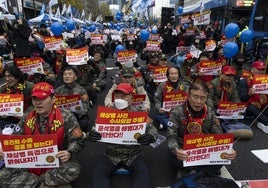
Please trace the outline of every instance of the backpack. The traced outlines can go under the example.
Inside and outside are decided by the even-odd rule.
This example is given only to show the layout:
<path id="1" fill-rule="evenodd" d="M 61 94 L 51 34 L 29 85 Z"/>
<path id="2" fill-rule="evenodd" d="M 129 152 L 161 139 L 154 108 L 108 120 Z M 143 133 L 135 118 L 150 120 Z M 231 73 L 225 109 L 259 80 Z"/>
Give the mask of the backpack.
<path id="1" fill-rule="evenodd" d="M 250 126 L 247 125 L 243 123 L 239 122 L 231 122 L 225 121 L 225 122 L 221 124 L 221 126 L 224 132 L 227 133 L 233 133 L 235 138 L 244 139 L 251 139 L 253 136 L 253 132 Z"/>
<path id="2" fill-rule="evenodd" d="M 239 188 L 239 187 L 232 179 L 224 178 L 221 177 L 214 174 L 209 173 L 204 171 L 199 171 L 199 172 L 191 174 L 181 178 L 170 187 L 173 188 Z"/>

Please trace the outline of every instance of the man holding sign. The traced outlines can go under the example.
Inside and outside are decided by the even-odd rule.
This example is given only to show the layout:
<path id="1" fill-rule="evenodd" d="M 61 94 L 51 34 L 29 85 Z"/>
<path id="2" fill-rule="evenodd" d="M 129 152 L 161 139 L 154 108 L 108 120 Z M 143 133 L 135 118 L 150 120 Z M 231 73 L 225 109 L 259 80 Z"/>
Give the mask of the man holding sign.
<path id="1" fill-rule="evenodd" d="M 258 117 L 257 121 L 259 121 L 257 124 L 258 128 L 262 129 L 267 135 L 268 133 L 268 117 L 267 100 L 268 94 L 263 94 L 265 93 L 260 94 L 257 90 L 262 88 L 266 88 L 267 83 L 268 83 L 267 79 L 267 75 L 265 75 L 266 66 L 265 62 L 261 61 L 256 61 L 252 63 L 251 72 L 250 78 L 246 78 L 240 81 L 238 85 L 239 94 L 241 99 L 241 101 L 245 102 L 249 102 L 249 103 L 246 110 L 247 114 L 250 115 L 254 116 L 254 118 Z M 254 85 L 258 85 L 262 87 L 257 87 L 254 88 Z M 258 83 L 257 79 L 261 81 Z M 256 76 L 259 75 L 259 79 L 258 76 Z M 268 93 L 267 89 L 266 91 Z"/>
<path id="2" fill-rule="evenodd" d="M 114 98 L 114 106 L 117 110 L 104 113 L 98 117 L 96 125 L 96 130 L 92 130 L 89 134 L 89 141 L 95 141 L 99 140 L 104 142 L 104 138 L 110 143 L 105 153 L 103 158 L 94 170 L 92 181 L 92 188 L 106 188 L 110 187 L 110 174 L 120 168 L 124 168 L 130 171 L 132 175 L 132 187 L 147 188 L 149 187 L 149 170 L 146 164 L 139 145 L 148 145 L 156 140 L 157 132 L 151 121 L 146 120 L 147 112 L 131 112 L 136 114 L 131 117 L 130 112 L 131 103 L 133 96 L 133 87 L 127 83 L 120 83 L 113 92 Z M 126 137 L 127 136 L 134 130 L 137 132 L 131 138 L 123 140 L 121 143 L 111 144 L 116 142 L 122 133 Z M 103 119 L 107 117 L 108 122 L 104 123 L 100 126 L 99 119 Z M 142 127 L 144 134 L 141 133 L 140 127 Z M 140 115 L 145 113 L 145 118 Z M 112 123 L 112 121 L 116 121 L 116 123 Z M 139 120 L 144 119 L 144 122 Z M 114 113 L 116 115 L 112 117 Z"/>
<path id="3" fill-rule="evenodd" d="M 41 82 L 34 85 L 31 96 L 34 108 L 31 112 L 24 116 L 18 125 L 15 134 L 24 135 L 43 135 L 44 140 L 49 134 L 53 134 L 57 136 L 56 143 L 58 151 L 55 155 L 51 154 L 49 161 L 54 160 L 59 160 L 59 168 L 49 168 L 45 167 L 41 168 L 35 166 L 35 168 L 15 168 L 11 166 L 8 168 L 4 168 L 0 170 L 0 187 L 36 187 L 49 186 L 53 187 L 67 184 L 75 180 L 80 175 L 80 165 L 78 161 L 74 159 L 75 155 L 81 150 L 83 145 L 82 132 L 76 119 L 68 110 L 60 109 L 54 105 L 55 101 L 54 91 L 54 87 L 48 83 L 44 82 Z M 11 155 L 4 155 L 2 149 L 0 151 L 0 159 L 7 158 Z M 2 145 L 6 144 L 5 139 Z M 27 155 L 32 151 L 28 150 Z M 37 155 L 35 152 L 33 155 Z M 41 154 L 42 150 L 40 150 Z"/>
<path id="4" fill-rule="evenodd" d="M 178 169 L 179 169 L 179 173 L 184 172 L 187 174 L 193 170 L 199 171 L 200 170 L 204 170 L 212 172 L 218 172 L 222 165 L 216 165 L 210 166 L 204 165 L 200 166 L 188 167 L 187 168 L 183 166 L 183 161 L 187 161 L 191 156 L 184 149 L 184 136 L 189 134 L 193 135 L 208 134 L 222 134 L 222 130 L 220 124 L 212 110 L 206 106 L 206 102 L 208 97 L 209 89 L 204 83 L 200 82 L 196 82 L 191 85 L 189 89 L 189 93 L 187 101 L 183 104 L 175 107 L 171 110 L 169 119 L 167 132 L 168 140 L 168 144 L 171 154 L 169 159 L 171 164 Z M 224 153 L 224 158 L 230 160 L 234 159 L 236 155 L 236 151 L 233 151 L 229 153 Z"/>

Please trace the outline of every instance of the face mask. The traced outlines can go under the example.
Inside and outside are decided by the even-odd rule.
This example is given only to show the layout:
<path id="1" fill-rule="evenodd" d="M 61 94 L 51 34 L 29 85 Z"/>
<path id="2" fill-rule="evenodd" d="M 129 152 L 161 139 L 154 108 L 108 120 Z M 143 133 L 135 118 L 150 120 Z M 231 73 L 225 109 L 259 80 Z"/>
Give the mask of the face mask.
<path id="1" fill-rule="evenodd" d="M 128 107 L 128 102 L 122 99 L 115 99 L 114 102 L 116 108 L 120 110 L 124 109 Z"/>

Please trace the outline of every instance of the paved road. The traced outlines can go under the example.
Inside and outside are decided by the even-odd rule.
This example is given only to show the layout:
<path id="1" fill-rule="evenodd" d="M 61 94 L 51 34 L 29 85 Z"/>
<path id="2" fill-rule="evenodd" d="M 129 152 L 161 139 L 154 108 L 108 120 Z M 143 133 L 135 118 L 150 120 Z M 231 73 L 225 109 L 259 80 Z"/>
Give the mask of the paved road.
<path id="1" fill-rule="evenodd" d="M 265 164 L 251 153 L 251 150 L 268 148 L 268 135 L 265 134 L 253 125 L 254 136 L 252 140 L 239 140 L 234 144 L 234 148 L 237 152 L 237 158 L 233 161 L 231 165 L 226 166 L 227 170 L 235 180 L 268 179 L 268 164 Z M 142 149 L 151 172 L 151 187 L 163 187 L 171 185 L 175 177 L 175 173 L 174 169 L 170 168 L 167 162 L 167 154 L 168 150 L 166 141 L 155 149 L 149 146 L 142 146 Z M 87 143 L 83 151 L 79 155 L 79 159 L 82 164 L 82 172 L 78 180 L 72 186 L 76 188 L 86 188 L 90 187 L 90 180 L 93 169 L 98 162 L 104 151 L 106 145 L 102 143 Z M 112 175 L 112 188 L 126 188 L 130 187 L 130 175 Z M 108 89 L 98 96 L 98 105 L 102 105 Z M 112 69 L 108 71 L 107 81 L 111 87 L 112 84 L 110 77 L 114 75 L 116 71 Z M 90 111 L 91 117 L 91 121 L 94 121 L 97 105 L 95 105 Z M 111 58 L 107 60 L 107 67 L 113 67 L 115 60 Z M 166 136 L 166 131 L 162 130 L 158 133 Z M 154 110 L 150 114 L 152 118 L 154 115 Z M 152 105 L 150 109 L 154 109 Z M 143 65 L 143 62 L 139 63 Z"/>

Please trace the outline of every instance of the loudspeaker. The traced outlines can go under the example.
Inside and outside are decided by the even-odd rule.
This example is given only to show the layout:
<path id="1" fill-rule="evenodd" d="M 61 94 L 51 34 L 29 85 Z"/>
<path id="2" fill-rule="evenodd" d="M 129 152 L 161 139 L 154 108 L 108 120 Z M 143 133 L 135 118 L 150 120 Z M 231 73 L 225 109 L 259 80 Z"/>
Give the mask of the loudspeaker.
<path id="1" fill-rule="evenodd" d="M 171 23 L 172 21 L 172 16 L 174 16 L 174 8 L 166 7 L 162 7 L 161 20 L 161 28 L 163 28 L 168 24 L 166 23 Z"/>

